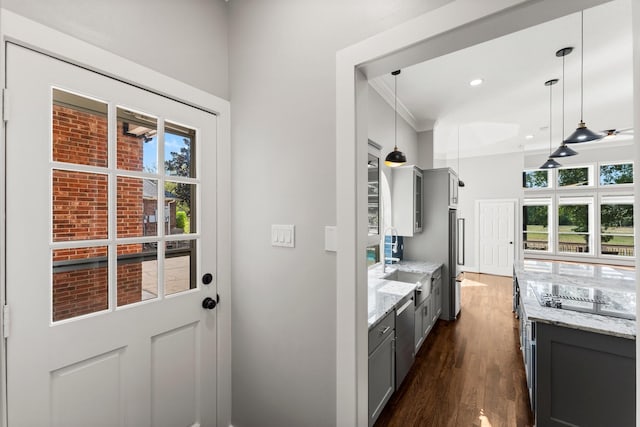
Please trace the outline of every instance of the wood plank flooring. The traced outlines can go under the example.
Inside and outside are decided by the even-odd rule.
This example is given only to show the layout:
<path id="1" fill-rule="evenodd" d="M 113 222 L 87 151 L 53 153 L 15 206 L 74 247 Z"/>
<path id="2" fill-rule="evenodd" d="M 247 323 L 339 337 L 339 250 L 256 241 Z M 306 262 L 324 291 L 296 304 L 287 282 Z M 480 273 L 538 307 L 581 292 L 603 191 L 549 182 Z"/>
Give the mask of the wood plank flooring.
<path id="1" fill-rule="evenodd" d="M 461 313 L 457 321 L 449 322 L 439 320 L 416 356 L 416 360 L 401 387 L 394 395 L 380 416 L 374 427 L 430 427 L 460 426 L 499 427 L 525 427 L 534 425 L 529 405 L 523 362 L 519 348 L 518 321 L 512 312 L 512 278 L 479 274 L 466 273 L 461 296 Z"/>

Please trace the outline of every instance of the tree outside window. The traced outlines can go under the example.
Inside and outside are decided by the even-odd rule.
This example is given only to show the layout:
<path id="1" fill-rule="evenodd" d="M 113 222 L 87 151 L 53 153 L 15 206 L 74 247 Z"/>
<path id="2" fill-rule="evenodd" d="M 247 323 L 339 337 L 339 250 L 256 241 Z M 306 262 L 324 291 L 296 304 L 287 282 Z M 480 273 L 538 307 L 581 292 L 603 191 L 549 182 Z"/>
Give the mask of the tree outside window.
<path id="1" fill-rule="evenodd" d="M 539 188 L 549 188 L 549 170 L 532 170 L 530 171 L 523 171 L 523 187 L 528 189 Z"/>
<path id="2" fill-rule="evenodd" d="M 590 174 L 590 167 L 581 167 L 579 168 L 564 168 L 558 169 L 558 187 L 577 186 L 586 186 L 591 185 Z"/>
<path id="3" fill-rule="evenodd" d="M 599 181 L 602 186 L 608 185 L 629 184 L 633 183 L 633 163 L 624 163 L 620 164 L 605 164 L 600 166 L 600 177 Z"/>
<path id="4" fill-rule="evenodd" d="M 558 207 L 558 248 L 559 252 L 577 253 L 591 253 L 590 243 L 591 233 L 589 217 L 589 211 L 590 205 L 585 203 L 574 204 L 560 204 Z"/>
<path id="5" fill-rule="evenodd" d="M 601 228 L 600 232 L 601 246 L 601 255 L 634 257 L 634 231 L 633 208 L 632 199 L 626 203 L 606 203 L 604 200 L 600 208 Z"/>
<path id="6" fill-rule="evenodd" d="M 525 205 L 523 208 L 523 248 L 526 250 L 545 251 L 549 251 L 550 247 L 549 242 L 549 230 L 548 226 L 549 220 L 549 205 Z"/>

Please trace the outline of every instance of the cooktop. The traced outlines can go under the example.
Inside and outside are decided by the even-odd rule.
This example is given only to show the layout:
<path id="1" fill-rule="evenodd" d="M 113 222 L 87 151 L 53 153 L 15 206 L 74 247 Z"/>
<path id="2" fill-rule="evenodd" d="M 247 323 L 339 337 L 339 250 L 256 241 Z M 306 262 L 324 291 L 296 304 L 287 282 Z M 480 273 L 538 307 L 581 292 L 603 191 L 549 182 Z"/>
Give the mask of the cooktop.
<path id="1" fill-rule="evenodd" d="M 636 296 L 634 292 L 628 292 L 604 288 L 584 287 L 572 285 L 541 283 L 528 283 L 540 305 L 557 309 L 570 310 L 632 320 L 636 320 Z"/>

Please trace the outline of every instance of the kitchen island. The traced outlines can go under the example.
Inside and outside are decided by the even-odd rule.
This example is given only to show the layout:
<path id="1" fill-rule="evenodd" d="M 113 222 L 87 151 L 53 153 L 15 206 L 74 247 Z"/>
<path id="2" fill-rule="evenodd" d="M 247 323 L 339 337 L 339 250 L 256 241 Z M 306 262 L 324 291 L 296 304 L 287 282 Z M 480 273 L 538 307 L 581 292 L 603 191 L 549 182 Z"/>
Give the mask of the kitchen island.
<path id="1" fill-rule="evenodd" d="M 635 426 L 635 377 L 636 295 L 634 270 L 601 265 L 569 263 L 534 260 L 525 260 L 514 265 L 514 310 L 520 319 L 521 344 L 531 404 L 538 427 L 575 425 L 586 426 L 614 425 L 619 426 Z"/>

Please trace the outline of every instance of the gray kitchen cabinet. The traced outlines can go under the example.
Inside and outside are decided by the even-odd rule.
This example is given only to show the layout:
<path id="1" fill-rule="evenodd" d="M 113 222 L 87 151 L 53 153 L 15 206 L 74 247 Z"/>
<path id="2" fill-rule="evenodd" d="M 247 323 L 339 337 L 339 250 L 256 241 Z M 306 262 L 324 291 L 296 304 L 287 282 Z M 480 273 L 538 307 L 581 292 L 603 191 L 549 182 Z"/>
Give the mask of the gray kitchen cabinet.
<path id="1" fill-rule="evenodd" d="M 433 295 L 430 295 L 425 301 L 424 305 L 423 314 L 423 324 L 422 328 L 424 337 L 426 338 L 431 330 L 433 325 L 433 318 L 432 311 L 433 307 L 432 305 Z"/>
<path id="2" fill-rule="evenodd" d="M 414 337 L 415 351 L 417 353 L 427 336 L 433 326 L 432 309 L 432 299 L 433 295 L 429 295 L 415 308 L 414 317 L 414 321 L 415 333 Z"/>
<path id="3" fill-rule="evenodd" d="M 368 383 L 368 423 L 369 427 L 373 425 L 379 416 L 384 407 L 389 400 L 395 389 L 395 310 L 391 310 L 378 324 L 373 326 L 369 331 Z"/>
<path id="4" fill-rule="evenodd" d="M 432 281 L 432 294 L 431 298 L 432 308 L 431 312 L 432 318 L 432 327 L 436 323 L 442 312 L 442 278 L 440 273 L 441 269 L 438 269 L 433 275 L 431 279 Z"/>
<path id="5" fill-rule="evenodd" d="M 423 323 L 424 307 L 425 301 L 421 301 L 423 302 L 416 307 L 415 306 L 414 319 L 414 326 L 415 330 L 414 337 L 414 348 L 416 355 L 420 348 L 425 338 L 424 333 L 423 327 Z"/>
<path id="6" fill-rule="evenodd" d="M 458 203 L 458 186 L 459 188 L 458 181 L 459 181 L 457 176 L 454 172 L 450 170 L 449 175 L 449 207 L 455 208 Z"/>
<path id="7" fill-rule="evenodd" d="M 393 180 L 392 185 L 392 215 L 393 219 L 392 223 L 400 236 L 412 236 L 422 231 L 423 225 L 423 175 L 421 170 L 412 165 L 411 166 L 397 167 L 393 169 L 392 176 Z"/>

